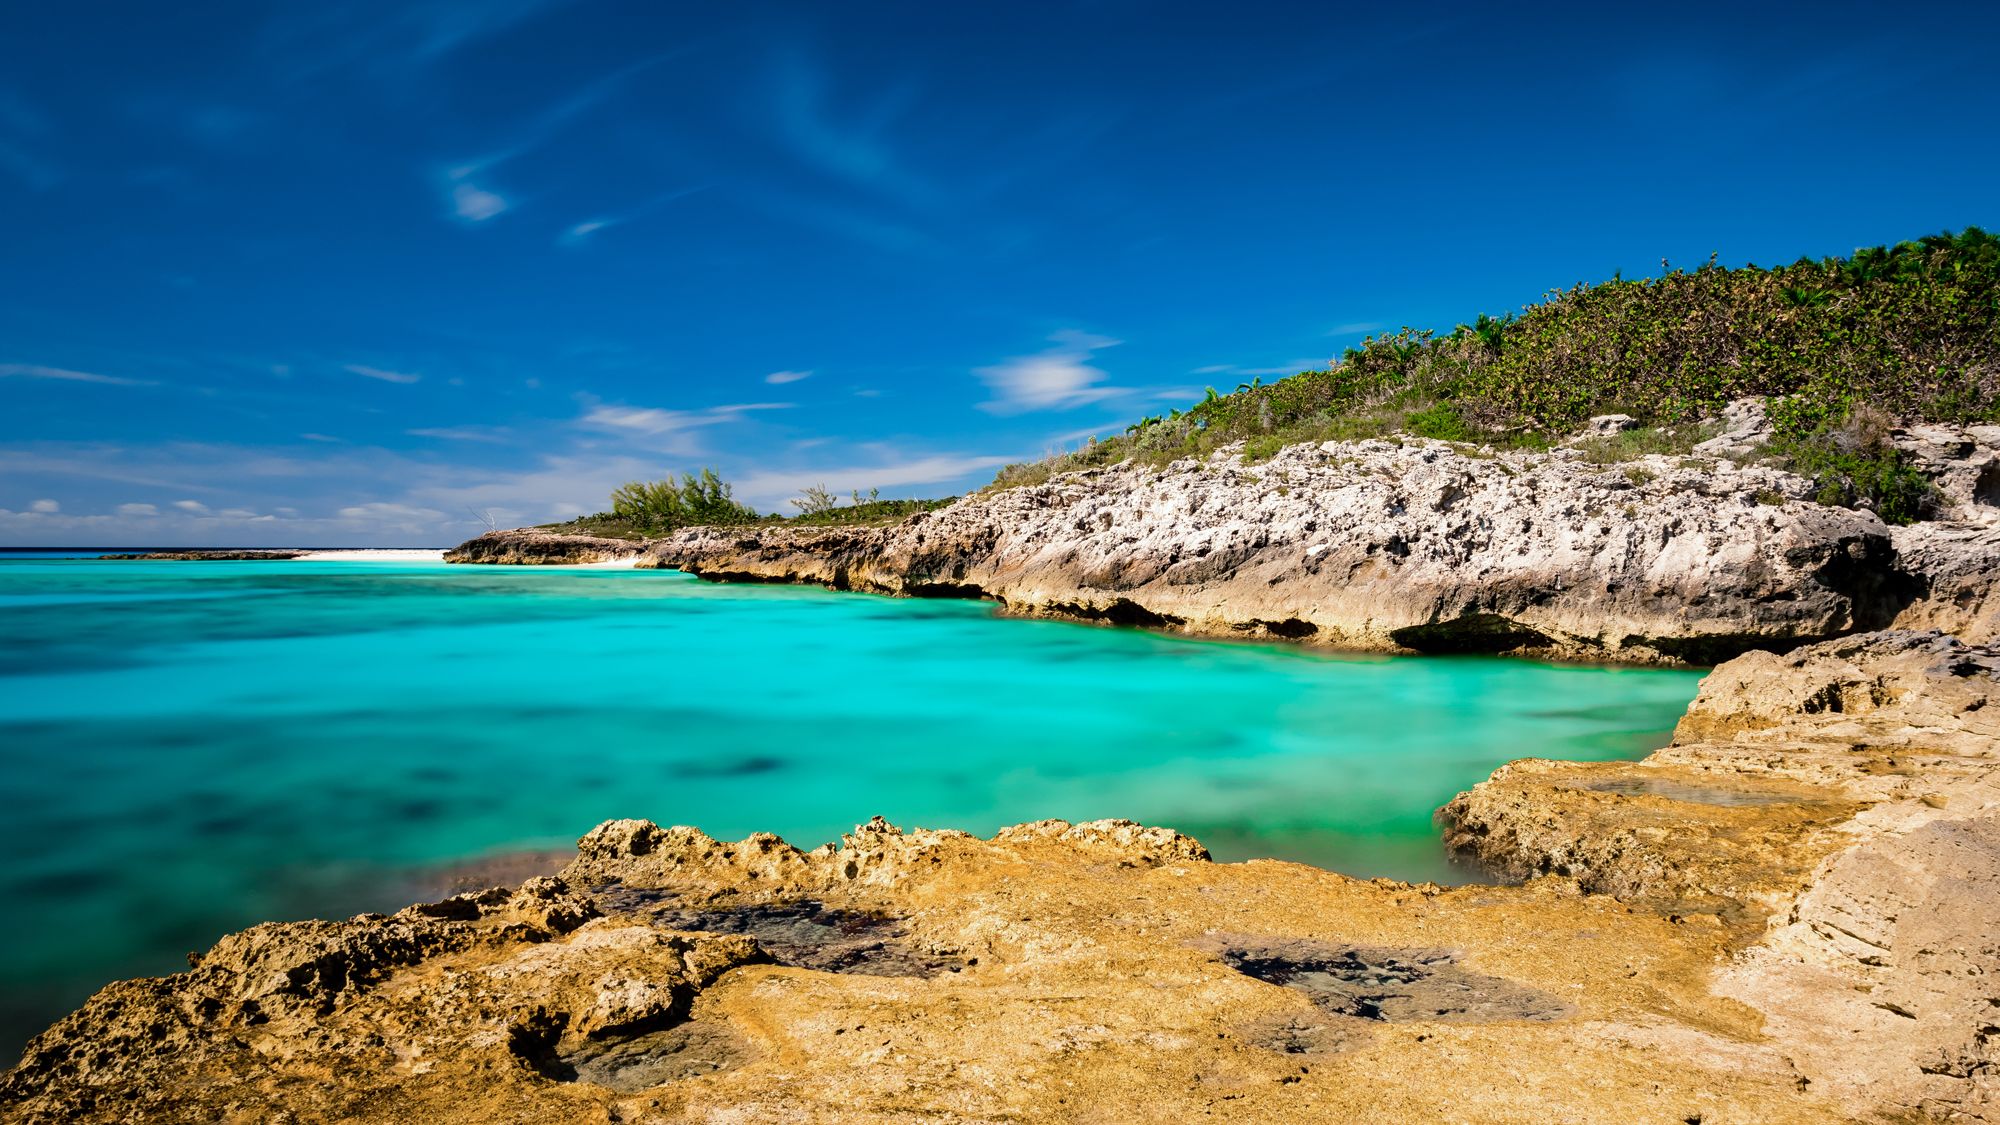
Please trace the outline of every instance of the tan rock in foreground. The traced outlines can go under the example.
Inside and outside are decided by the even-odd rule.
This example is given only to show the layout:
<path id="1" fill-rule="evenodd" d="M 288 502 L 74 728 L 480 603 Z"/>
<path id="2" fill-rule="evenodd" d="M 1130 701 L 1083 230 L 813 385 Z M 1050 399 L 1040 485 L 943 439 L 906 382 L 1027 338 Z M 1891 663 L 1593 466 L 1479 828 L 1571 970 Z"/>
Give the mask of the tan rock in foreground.
<path id="1" fill-rule="evenodd" d="M 1548 873 L 1521 886 L 1444 888 L 1362 880 L 1283 862 L 1215 864 L 1187 837 L 1121 822 L 1023 824 L 984 841 L 953 831 L 902 832 L 876 821 L 811 854 L 764 835 L 725 845 L 689 829 L 615 820 L 591 832 L 562 876 L 353 922 L 264 925 L 222 941 L 184 975 L 114 984 L 38 1038 L 0 1086 L 10 1120 L 423 1121 L 1465 1121 L 1802 1122 L 1995 1116 L 1992 1028 L 1999 978 L 1994 771 L 2000 763 L 2000 653 L 1934 635 L 1894 632 L 1732 662 L 1709 678 L 1675 745 L 1638 764 L 1510 766 L 1443 812 L 1452 842 L 1505 868 Z"/>

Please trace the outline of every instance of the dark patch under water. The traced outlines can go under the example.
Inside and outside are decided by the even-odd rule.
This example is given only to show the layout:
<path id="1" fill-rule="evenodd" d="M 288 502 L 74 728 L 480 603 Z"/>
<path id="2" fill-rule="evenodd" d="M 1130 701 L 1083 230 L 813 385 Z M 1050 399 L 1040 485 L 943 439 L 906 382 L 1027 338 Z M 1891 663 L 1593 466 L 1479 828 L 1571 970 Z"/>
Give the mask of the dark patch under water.
<path id="1" fill-rule="evenodd" d="M 592 892 L 599 909 L 609 915 L 630 914 L 644 917 L 650 924 L 666 929 L 751 936 L 778 964 L 827 972 L 877 976 L 929 977 L 961 970 L 967 962 L 957 957 L 922 950 L 909 943 L 901 920 L 886 913 L 834 908 L 810 899 L 689 909 L 679 906 L 674 892 L 612 884 Z"/>
<path id="2" fill-rule="evenodd" d="M 1552 1021 L 1568 1017 L 1574 1011 L 1567 1003 L 1530 987 L 1460 967 L 1452 953 L 1436 950 L 1353 947 L 1300 939 L 1247 939 L 1223 946 L 1219 957 L 1232 968 L 1254 978 L 1300 991 L 1330 1014 L 1383 1022 L 1486 1022 L 1502 1020 Z"/>
<path id="3" fill-rule="evenodd" d="M 1794 802 L 1796 798 L 1782 794 L 1705 786 L 1663 779 L 1637 778 L 1618 778 L 1586 783 L 1579 787 L 1587 790 L 1627 796 L 1655 796 L 1670 800 L 1723 807 L 1753 807 Z"/>

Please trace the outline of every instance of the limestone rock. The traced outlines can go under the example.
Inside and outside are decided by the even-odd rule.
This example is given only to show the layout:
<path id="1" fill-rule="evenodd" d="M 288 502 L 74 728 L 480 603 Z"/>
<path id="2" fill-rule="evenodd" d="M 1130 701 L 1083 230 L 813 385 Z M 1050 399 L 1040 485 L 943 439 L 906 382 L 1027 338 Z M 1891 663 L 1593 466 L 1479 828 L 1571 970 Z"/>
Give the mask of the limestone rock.
<path id="1" fill-rule="evenodd" d="M 1784 655 L 1751 652 L 1708 676 L 1669 746 L 1640 763 L 1515 762 L 1440 811 L 1450 845 L 1506 874 L 1563 876 L 1590 890 L 1688 917 L 1696 910 L 1760 935 L 1717 972 L 1717 992 L 1760 1010 L 1770 1036 L 1809 1082 L 1848 1114 L 1983 1120 L 2000 1119 L 2000 1049 L 2000 809 L 2000 650 L 1932 632 L 1884 631 L 1820 643 Z"/>
<path id="2" fill-rule="evenodd" d="M 444 562 L 451 563 L 528 565 L 571 565 L 601 563 L 636 557 L 644 547 L 644 542 L 593 536 L 552 533 L 532 528 L 489 532 L 459 545 L 444 555 Z"/>
<path id="3" fill-rule="evenodd" d="M 1618 413 L 1594 416 L 1587 420 L 1581 432 L 1587 436 L 1611 436 L 1627 431 L 1638 428 L 1640 424 L 1636 418 L 1627 414 Z"/>
<path id="4" fill-rule="evenodd" d="M 639 566 L 675 567 L 719 580 L 801 582 L 918 596 L 985 596 L 1016 613 L 1068 616 L 1229 636 L 1273 636 L 1360 650 L 1521 651 L 1588 659 L 1713 661 L 1756 647 L 1781 647 L 1887 623 L 1911 596 L 1894 585 L 1889 530 L 1872 514 L 1805 503 L 1809 483 L 1774 469 L 1650 456 L 1625 465 L 1594 465 L 1574 451 L 1492 454 L 1418 439 L 1291 446 L 1261 464 L 1244 464 L 1236 449 L 1155 469 L 1132 463 L 1055 477 L 1045 484 L 982 494 L 886 528 L 693 528 L 651 543 Z"/>
<path id="5" fill-rule="evenodd" d="M 1748 397 L 1733 401 L 1725 407 L 1717 421 L 1721 428 L 1719 433 L 1694 447 L 1694 453 L 1700 456 L 1742 461 L 1758 457 L 1774 436 L 1775 431 L 1764 398 Z"/>
<path id="6" fill-rule="evenodd" d="M 1925 473 L 1951 506 L 1954 518 L 1982 522 L 2000 522 L 2000 426 L 1957 427 L 1942 425 L 1916 425 L 1894 431 L 1890 441 L 1907 455 L 1912 466 Z"/>

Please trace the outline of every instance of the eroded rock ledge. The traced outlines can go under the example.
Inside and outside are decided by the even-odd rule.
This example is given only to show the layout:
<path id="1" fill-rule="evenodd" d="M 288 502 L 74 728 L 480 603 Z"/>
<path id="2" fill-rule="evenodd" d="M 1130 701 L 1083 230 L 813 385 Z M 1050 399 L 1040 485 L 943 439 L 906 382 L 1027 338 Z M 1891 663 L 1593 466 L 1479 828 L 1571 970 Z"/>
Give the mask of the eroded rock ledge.
<path id="1" fill-rule="evenodd" d="M 1515 886 L 1419 887 L 1270 861 L 1216 865 L 1193 839 L 1125 822 L 1023 824 L 988 838 L 867 823 L 835 845 L 804 852 L 768 834 L 731 844 L 643 821 L 610 821 L 588 834 L 562 875 L 348 922 L 267 924 L 223 940 L 181 975 L 113 984 L 35 1040 L 0 1089 L 11 1120 L 691 1121 L 1380 1120 L 1763 1122 L 1995 1117 L 2000 923 L 2000 652 L 1931 633 L 1886 632 L 1736 660 L 1710 676 L 1672 746 L 1637 764 L 1517 763 L 1441 812 L 1453 844 L 1531 880 Z"/>
<path id="2" fill-rule="evenodd" d="M 444 562 L 451 563 L 514 565 L 577 565 L 607 562 L 636 557 L 644 549 L 644 542 L 586 535 L 553 533 L 529 528 L 510 531 L 490 532 L 461 544 L 444 555 Z"/>
<path id="3" fill-rule="evenodd" d="M 802 583 L 907 596 L 989 598 L 1014 614 L 1055 616 L 1219 636 L 1270 637 L 1363 651 L 1509 652 L 1588 661 L 1715 663 L 1752 649 L 1777 649 L 1894 625 L 1943 629 L 1974 639 L 2000 634 L 2000 497 L 1967 485 L 1951 498 L 1956 521 L 1890 529 L 1871 513 L 1811 503 L 1812 483 L 1782 470 L 1710 457 L 1647 456 L 1624 464 L 1592 464 L 1577 450 L 1490 454 L 1419 439 L 1293 445 L 1262 464 L 1243 464 L 1235 448 L 1157 469 L 1131 464 L 1058 476 L 1043 484 L 978 495 L 888 527 L 691 528 L 641 545 L 527 531 L 481 536 L 453 552 L 452 561 L 597 561 L 606 550 L 638 554 L 637 566 L 680 569 L 712 580 Z M 1994 450 L 1968 437 L 1959 445 L 1933 440 L 1930 468 L 1943 483 L 1984 480 Z"/>
<path id="4" fill-rule="evenodd" d="M 1745 948 L 1717 968 L 1714 992 L 1759 1010 L 1766 1034 L 1818 1089 L 1848 1112 L 1985 1120 L 2000 1118 L 2000 710 L 2000 649 L 1930 632 L 1892 631 L 1815 644 L 1783 656 L 1751 652 L 1707 676 L 1669 746 L 1636 763 L 1515 762 L 1439 811 L 1448 846 L 1506 875 L 1571 878 L 1584 890 L 1685 918 L 1712 914 Z"/>

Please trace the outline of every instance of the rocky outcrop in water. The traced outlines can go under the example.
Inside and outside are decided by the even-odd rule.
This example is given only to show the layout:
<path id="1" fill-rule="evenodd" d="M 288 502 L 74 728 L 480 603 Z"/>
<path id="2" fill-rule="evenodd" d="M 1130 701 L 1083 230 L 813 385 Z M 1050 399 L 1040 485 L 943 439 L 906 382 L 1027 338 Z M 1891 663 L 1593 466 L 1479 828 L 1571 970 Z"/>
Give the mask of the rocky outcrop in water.
<path id="1" fill-rule="evenodd" d="M 1478 454 L 1433 441 L 1377 441 L 1289 447 L 1265 463 L 1243 464 L 1233 451 L 1156 470 L 1132 464 L 1057 477 L 1044 484 L 970 497 L 949 508 L 882 529 L 692 528 L 650 545 L 640 565 L 675 567 L 716 579 L 802 582 L 920 596 L 985 596 L 1018 613 L 1062 615 L 1220 635 L 1283 637 L 1353 649 L 1535 652 L 1575 658 L 1712 662 L 1754 647 L 1780 647 L 1888 624 L 1918 596 L 1898 575 L 1890 530 L 1870 513 L 1811 504 L 1809 482 L 1774 468 L 1655 456 L 1621 464 L 1594 464 L 1578 452 Z"/>
<path id="2" fill-rule="evenodd" d="M 635 556 L 638 567 L 679 569 L 718 581 L 801 583 L 906 596 L 991 598 L 1011 613 L 1073 618 L 1221 636 L 1278 638 L 1361 651 L 1508 652 L 1579 660 L 1711 664 L 1752 649 L 1782 650 L 1812 641 L 1885 627 L 1938 628 L 1976 639 L 2000 634 L 2000 427 L 1917 427 L 1895 433 L 1911 462 L 1934 478 L 1949 521 L 1892 529 L 1870 512 L 1816 504 L 1814 482 L 1758 462 L 1772 430 L 1759 400 L 1732 403 L 1693 456 L 1650 455 L 1611 464 L 1592 460 L 1588 445 L 1630 425 L 1621 415 L 1601 418 L 1571 446 L 1546 452 L 1500 452 L 1413 438 L 1291 445 L 1263 463 L 1245 463 L 1240 446 L 1158 468 L 1132 463 L 1057 476 L 1042 484 L 983 493 L 887 527 L 693 527 L 642 543 L 525 530 L 485 534 L 446 556 L 452 562 L 590 562 Z"/>
<path id="3" fill-rule="evenodd" d="M 444 562 L 451 563 L 518 565 L 577 565 L 601 563 L 633 558 L 640 554 L 644 546 L 642 541 L 573 534 L 554 533 L 532 528 L 492 531 L 461 544 L 444 555 Z"/>

